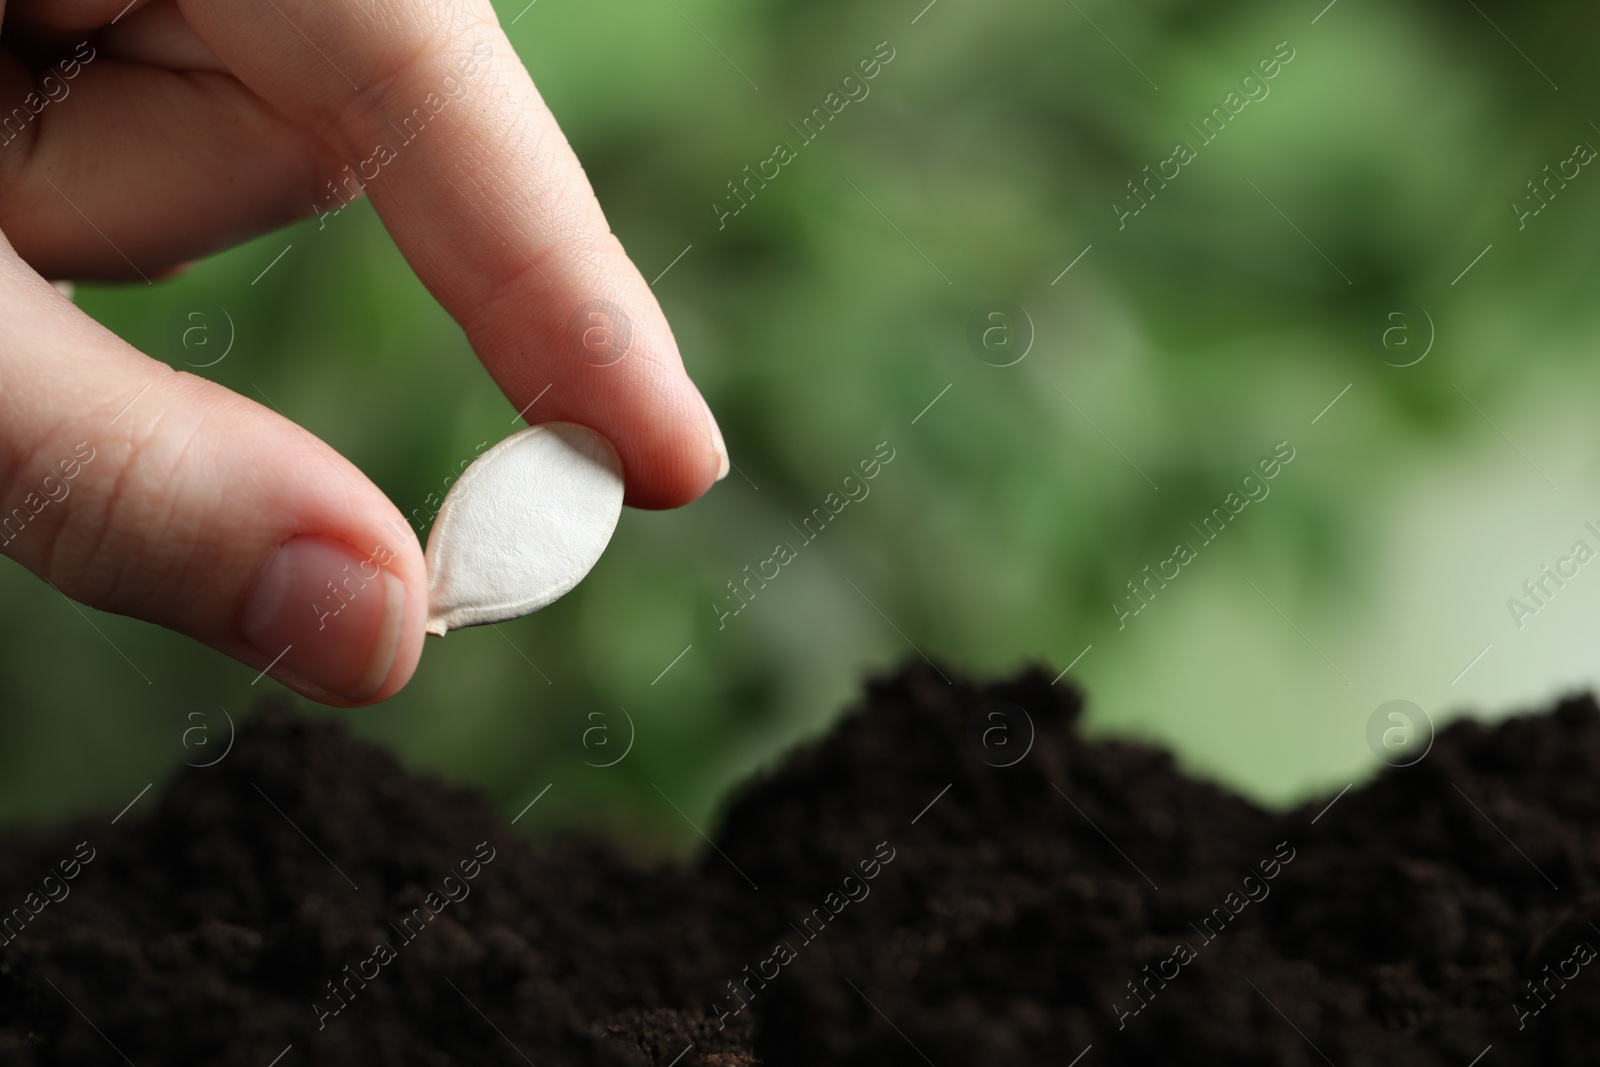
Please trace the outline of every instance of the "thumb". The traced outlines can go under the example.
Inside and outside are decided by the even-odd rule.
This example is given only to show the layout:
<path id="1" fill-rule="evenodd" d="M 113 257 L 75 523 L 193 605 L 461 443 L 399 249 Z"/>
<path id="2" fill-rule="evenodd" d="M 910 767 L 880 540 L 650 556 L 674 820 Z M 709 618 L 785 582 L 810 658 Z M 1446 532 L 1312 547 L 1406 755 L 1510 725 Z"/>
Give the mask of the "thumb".
<path id="1" fill-rule="evenodd" d="M 426 611 L 425 567 L 419 545 L 394 505 L 345 458 L 281 416 L 202 378 L 174 371 L 132 349 L 79 311 L 10 252 L 0 237 L 0 550 L 82 603 L 165 626 L 210 645 L 320 702 L 348 706 L 384 699 L 407 683 L 420 656 Z"/>

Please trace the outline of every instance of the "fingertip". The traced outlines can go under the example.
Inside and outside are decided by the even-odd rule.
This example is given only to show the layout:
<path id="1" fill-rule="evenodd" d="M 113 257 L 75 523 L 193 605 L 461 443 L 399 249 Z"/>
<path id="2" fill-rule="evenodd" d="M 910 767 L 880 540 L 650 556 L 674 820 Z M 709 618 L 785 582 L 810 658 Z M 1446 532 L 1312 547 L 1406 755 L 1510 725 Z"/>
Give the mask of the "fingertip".
<path id="1" fill-rule="evenodd" d="M 727 475 L 731 465 L 722 435 L 708 404 L 685 379 L 686 387 L 693 399 L 684 404 L 678 418 L 658 422 L 655 434 L 631 436 L 621 442 L 613 441 L 623 459 L 626 485 L 625 505 L 646 510 L 664 510 L 684 506 L 700 498 Z"/>
<path id="2" fill-rule="evenodd" d="M 393 568 L 396 553 L 381 543 L 366 555 L 340 540 L 302 534 L 275 548 L 252 585 L 240 618 L 240 632 L 260 656 L 270 658 L 264 670 L 318 700 L 324 695 L 352 705 L 367 704 L 399 690 L 414 668 L 414 656 L 402 661 L 408 630 L 415 632 L 419 621 L 407 583 Z"/>
<path id="3" fill-rule="evenodd" d="M 700 397 L 704 411 L 711 443 L 719 464 L 714 481 L 719 482 L 726 478 L 730 470 L 731 462 L 725 441 L 716 418 L 703 394 Z"/>

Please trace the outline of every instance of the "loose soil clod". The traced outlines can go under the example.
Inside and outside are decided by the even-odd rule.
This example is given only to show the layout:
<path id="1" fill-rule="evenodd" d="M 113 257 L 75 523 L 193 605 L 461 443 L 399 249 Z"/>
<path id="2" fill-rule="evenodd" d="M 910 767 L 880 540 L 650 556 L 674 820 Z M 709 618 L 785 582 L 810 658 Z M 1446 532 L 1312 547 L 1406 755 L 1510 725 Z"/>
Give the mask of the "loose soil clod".
<path id="1" fill-rule="evenodd" d="M 502 815 L 468 792 L 414 775 L 330 723 L 271 709 L 250 723 L 223 764 L 180 772 L 149 812 L 0 841 L 0 909 L 17 908 L 82 840 L 96 851 L 62 900 L 43 906 L 0 951 L 0 1064 L 235 1063 L 319 1064 L 613 1064 L 617 1065 L 1034 1064 L 1102 1064 L 1470 1064 L 1492 1043 L 1483 1065 L 1593 1063 L 1600 1009 L 1600 967 L 1578 961 L 1580 944 L 1600 948 L 1600 713 L 1588 698 L 1490 729 L 1465 721 L 1442 732 L 1425 760 L 1345 794 L 1278 815 L 1178 772 L 1166 754 L 1136 744 L 1084 741 L 1075 729 L 1080 697 L 1039 670 L 983 688 L 918 667 L 871 686 L 862 710 L 734 800 L 713 850 L 690 871 L 641 868 L 589 843 L 536 848 L 517 840 Z M 1027 757 L 1010 768 L 991 767 L 968 739 L 972 713 L 991 699 L 1025 708 L 1038 734 Z M 395 928 L 483 843 L 494 858 L 409 941 Z M 346 985 L 345 1007 L 320 1030 L 313 1006 L 384 940 L 398 947 L 373 979 Z"/>

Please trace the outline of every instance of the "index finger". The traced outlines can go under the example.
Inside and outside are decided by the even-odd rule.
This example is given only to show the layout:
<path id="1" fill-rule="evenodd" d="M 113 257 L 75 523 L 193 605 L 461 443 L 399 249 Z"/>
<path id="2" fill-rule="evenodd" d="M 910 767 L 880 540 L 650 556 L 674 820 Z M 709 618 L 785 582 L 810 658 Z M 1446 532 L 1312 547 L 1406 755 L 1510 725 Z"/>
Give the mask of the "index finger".
<path id="1" fill-rule="evenodd" d="M 486 0 L 181 0 L 180 9 L 201 39 L 247 86 L 284 114 L 319 135 L 350 163 L 338 180 L 310 192 L 320 216 L 340 210 L 363 186 L 414 271 L 463 328 L 492 377 L 530 421 L 575 420 L 610 438 L 624 461 L 628 504 L 667 508 L 693 500 L 728 471 L 728 459 L 714 418 L 684 369 L 669 326 L 649 287 L 610 230 L 580 164 L 497 22 Z"/>

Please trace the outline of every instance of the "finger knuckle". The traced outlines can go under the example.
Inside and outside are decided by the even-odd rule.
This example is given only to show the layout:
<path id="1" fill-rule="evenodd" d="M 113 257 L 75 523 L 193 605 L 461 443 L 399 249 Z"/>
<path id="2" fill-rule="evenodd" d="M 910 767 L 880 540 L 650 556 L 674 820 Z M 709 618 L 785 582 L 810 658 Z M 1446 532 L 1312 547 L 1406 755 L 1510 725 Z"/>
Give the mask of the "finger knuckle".
<path id="1" fill-rule="evenodd" d="M 201 518 L 182 506 L 194 442 L 201 432 L 199 423 L 176 435 L 158 421 L 137 434 L 93 446 L 94 456 L 60 499 L 60 509 L 37 569 L 43 577 L 69 596 L 102 609 L 138 616 L 149 615 L 158 600 L 183 585 L 197 557 L 193 551 Z"/>

